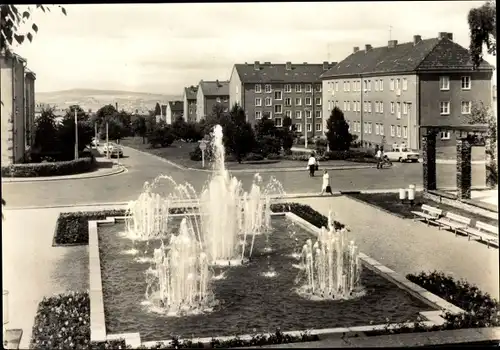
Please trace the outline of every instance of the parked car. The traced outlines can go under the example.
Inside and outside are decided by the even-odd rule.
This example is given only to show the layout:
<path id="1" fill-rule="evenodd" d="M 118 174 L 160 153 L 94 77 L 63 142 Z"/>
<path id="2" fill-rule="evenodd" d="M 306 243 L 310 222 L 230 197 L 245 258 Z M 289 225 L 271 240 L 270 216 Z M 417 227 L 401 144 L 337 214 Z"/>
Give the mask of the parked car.
<path id="1" fill-rule="evenodd" d="M 106 143 L 103 147 L 103 151 L 106 156 L 107 156 L 109 152 L 110 157 L 116 156 L 114 157 L 123 157 L 123 150 L 119 145 L 111 143 L 110 142 L 108 146 Z"/>
<path id="2" fill-rule="evenodd" d="M 99 145 L 99 140 L 94 137 L 93 139 L 92 137 L 91 146 L 92 146 L 97 148 Z"/>
<path id="3" fill-rule="evenodd" d="M 407 148 L 396 148 L 391 151 L 385 152 L 384 153 L 388 158 L 388 159 L 392 161 L 407 162 L 418 162 L 419 157 L 419 153 L 411 150 Z"/>

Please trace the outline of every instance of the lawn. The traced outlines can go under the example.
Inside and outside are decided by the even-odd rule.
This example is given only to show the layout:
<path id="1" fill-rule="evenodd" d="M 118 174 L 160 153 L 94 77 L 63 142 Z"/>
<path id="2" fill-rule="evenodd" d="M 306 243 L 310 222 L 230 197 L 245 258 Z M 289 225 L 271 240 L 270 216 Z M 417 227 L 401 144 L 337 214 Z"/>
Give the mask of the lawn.
<path id="1" fill-rule="evenodd" d="M 449 211 L 459 215 L 472 218 L 474 225 L 476 221 L 481 221 L 493 225 L 498 226 L 498 220 L 493 219 L 472 213 L 462 209 L 456 208 L 452 206 L 436 202 L 432 200 L 423 197 L 422 192 L 416 192 L 415 197 L 415 203 L 413 207 L 406 203 L 404 205 L 399 199 L 399 193 L 352 193 L 348 195 L 356 199 L 360 200 L 388 211 L 404 218 L 412 219 L 416 216 L 410 212 L 413 210 L 419 210 L 422 204 L 425 204 L 442 209 L 445 213 Z"/>

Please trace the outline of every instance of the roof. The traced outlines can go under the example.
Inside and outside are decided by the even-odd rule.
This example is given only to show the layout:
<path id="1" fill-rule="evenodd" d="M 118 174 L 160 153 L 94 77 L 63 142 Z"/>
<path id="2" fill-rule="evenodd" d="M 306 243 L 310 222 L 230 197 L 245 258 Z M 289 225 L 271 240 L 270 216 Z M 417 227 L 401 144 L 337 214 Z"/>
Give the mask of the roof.
<path id="1" fill-rule="evenodd" d="M 161 115 L 166 116 L 167 106 L 168 105 L 163 105 L 162 103 L 161 108 Z"/>
<path id="2" fill-rule="evenodd" d="M 472 64 L 468 50 L 446 37 L 442 38 L 433 38 L 421 40 L 415 45 L 413 41 L 399 44 L 391 48 L 387 46 L 373 48 L 367 52 L 366 50 L 360 50 L 351 54 L 331 69 L 322 75 L 322 79 L 340 76 L 347 76 L 363 74 L 398 73 L 428 70 L 461 69 L 472 69 Z M 488 69 L 491 67 L 487 62 L 483 62 L 480 67 Z"/>
<path id="3" fill-rule="evenodd" d="M 193 100 L 197 99 L 197 96 L 198 86 L 191 86 L 189 87 L 185 87 L 185 94 L 187 99 L 189 100 Z"/>
<path id="4" fill-rule="evenodd" d="M 201 80 L 199 84 L 204 96 L 229 96 L 229 81 L 205 81 Z"/>
<path id="5" fill-rule="evenodd" d="M 25 75 L 28 76 L 33 77 L 31 78 L 36 79 L 36 74 L 27 68 L 25 70 Z"/>
<path id="6" fill-rule="evenodd" d="M 183 102 L 181 101 L 169 101 L 168 103 L 170 107 L 171 112 L 183 112 Z"/>
<path id="7" fill-rule="evenodd" d="M 286 64 L 281 64 L 269 63 L 258 63 L 259 70 L 255 69 L 255 63 L 247 64 L 235 64 L 235 68 L 239 76 L 242 83 L 275 83 L 279 82 L 284 83 L 292 83 L 319 82 L 321 74 L 325 72 L 323 68 L 323 63 L 319 64 L 313 64 L 305 63 L 297 64 L 291 63 L 291 70 L 286 70 Z M 335 62 L 327 63 L 327 67 L 330 68 L 336 65 L 336 61 Z"/>

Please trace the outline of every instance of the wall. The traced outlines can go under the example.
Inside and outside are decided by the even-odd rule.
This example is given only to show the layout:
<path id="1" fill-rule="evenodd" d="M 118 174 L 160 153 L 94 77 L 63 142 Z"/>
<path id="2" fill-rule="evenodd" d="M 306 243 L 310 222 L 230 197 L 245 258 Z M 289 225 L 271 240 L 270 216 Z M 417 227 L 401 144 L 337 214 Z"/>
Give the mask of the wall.
<path id="1" fill-rule="evenodd" d="M 217 98 L 221 98 L 221 103 L 225 111 L 229 111 L 229 95 L 227 96 L 205 96 L 204 102 L 204 106 L 205 114 L 211 114 L 215 105 L 217 104 Z"/>
<path id="2" fill-rule="evenodd" d="M 35 78 L 31 76 L 27 75 L 25 79 L 25 94 L 26 106 L 27 126 L 26 135 L 27 133 L 26 145 L 32 147 L 34 140 L 34 129 L 35 107 Z"/>
<path id="3" fill-rule="evenodd" d="M 197 92 L 196 109 L 196 121 L 198 122 L 205 117 L 205 99 L 202 90 L 201 86 L 200 85 Z"/>
<path id="4" fill-rule="evenodd" d="M 482 101 L 485 105 L 490 106 L 491 102 L 491 82 L 492 72 L 468 72 L 464 73 L 427 73 L 419 75 L 420 83 L 420 116 L 422 125 L 459 125 L 467 122 L 467 116 L 462 114 L 461 107 L 461 101 L 468 101 L 477 102 Z M 450 89 L 446 91 L 440 90 L 440 84 L 439 80 L 442 75 L 450 76 Z M 450 111 L 449 115 L 440 115 L 440 101 L 450 101 Z M 455 146 L 455 137 L 451 136 L 450 140 L 441 140 L 438 134 L 437 141 L 437 146 Z M 461 83 L 462 76 L 471 76 L 471 90 L 462 90 Z"/>
<path id="5" fill-rule="evenodd" d="M 2 103 L 0 106 L 1 130 L 1 152 L 2 156 L 1 161 L 1 165 L 7 165 L 13 163 L 13 139 L 12 135 L 13 123 L 12 115 L 13 105 L 13 99 L 12 80 L 13 76 L 12 67 L 12 62 L 10 59 L 6 59 L 4 56 L 0 56 L 0 100 Z"/>
<path id="6" fill-rule="evenodd" d="M 229 105 L 232 106 L 236 103 L 241 106 L 243 106 L 243 92 L 244 92 L 242 83 L 238 73 L 235 67 L 233 65 L 233 68 L 229 83 Z M 248 119 L 248 114 L 247 116 L 247 121 Z"/>
<path id="7" fill-rule="evenodd" d="M 183 115 L 185 116 L 185 120 L 188 121 L 189 121 L 189 117 L 188 102 L 187 98 L 186 89 L 184 89 L 183 98 Z"/>

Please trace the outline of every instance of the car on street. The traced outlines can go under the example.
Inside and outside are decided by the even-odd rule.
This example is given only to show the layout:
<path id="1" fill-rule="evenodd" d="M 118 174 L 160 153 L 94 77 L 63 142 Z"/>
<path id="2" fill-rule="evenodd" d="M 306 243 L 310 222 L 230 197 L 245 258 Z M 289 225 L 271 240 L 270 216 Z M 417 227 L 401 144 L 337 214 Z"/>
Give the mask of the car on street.
<path id="1" fill-rule="evenodd" d="M 107 156 L 109 152 L 110 157 L 123 157 L 123 148 L 118 145 L 113 143 L 109 143 L 109 145 L 107 144 L 106 143 L 103 147 L 103 153 Z"/>
<path id="2" fill-rule="evenodd" d="M 99 145 L 99 140 L 94 137 L 93 139 L 92 137 L 91 146 L 97 148 Z"/>
<path id="3" fill-rule="evenodd" d="M 405 147 L 397 147 L 399 148 L 395 148 L 391 151 L 384 152 L 384 154 L 390 161 L 407 162 L 418 162 L 419 157 L 419 153 L 411 150 Z"/>

